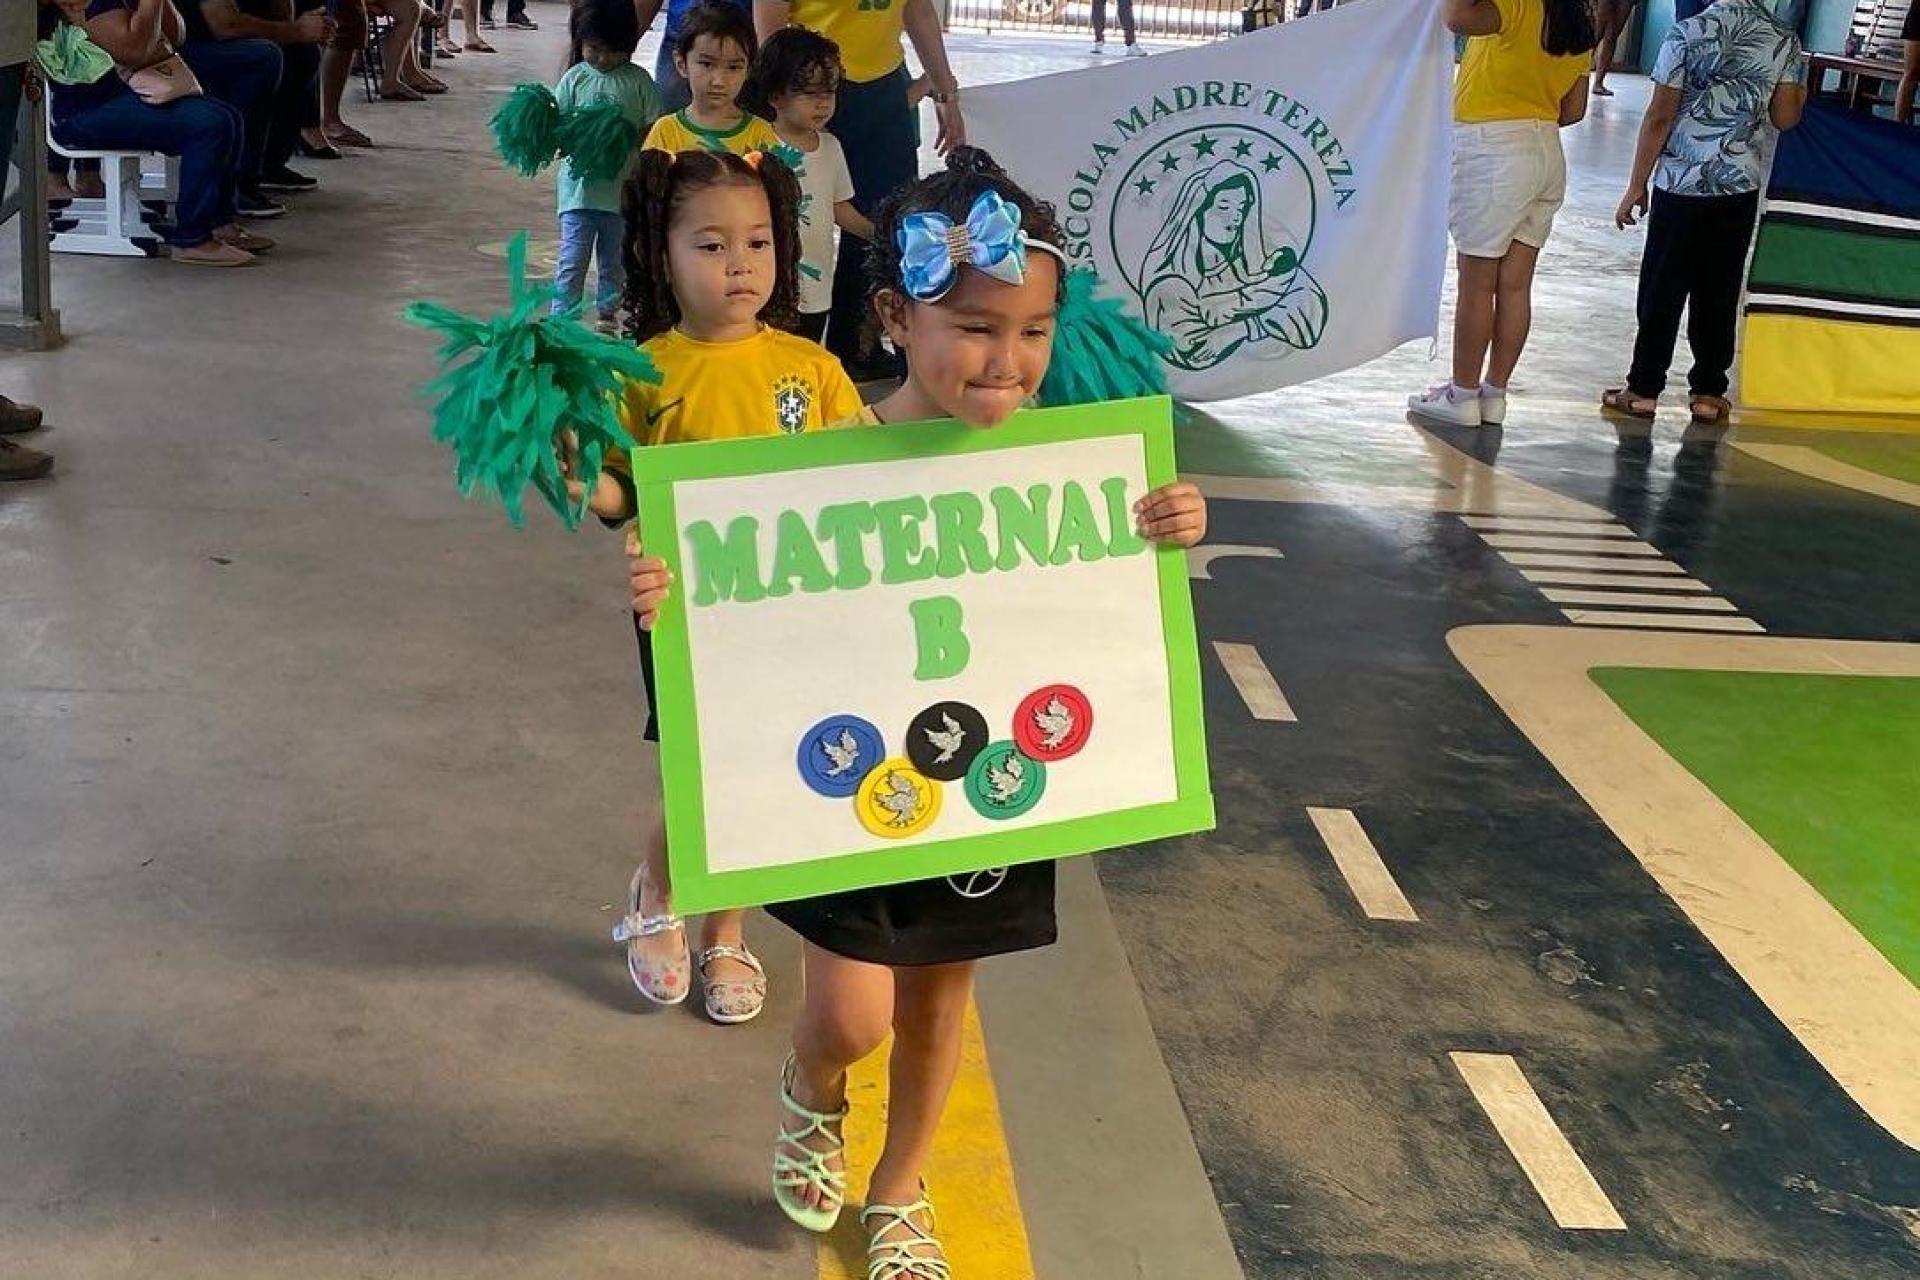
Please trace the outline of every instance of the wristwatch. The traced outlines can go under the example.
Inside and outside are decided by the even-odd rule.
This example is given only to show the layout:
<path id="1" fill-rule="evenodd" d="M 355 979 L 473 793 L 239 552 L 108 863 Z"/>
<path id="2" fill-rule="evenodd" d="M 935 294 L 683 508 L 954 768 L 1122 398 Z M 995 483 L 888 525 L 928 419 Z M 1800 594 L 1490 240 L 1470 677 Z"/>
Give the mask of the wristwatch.
<path id="1" fill-rule="evenodd" d="M 937 104 L 944 105 L 958 98 L 962 87 L 956 82 L 950 89 L 944 92 L 936 90 L 930 91 L 928 95 L 929 99 Z"/>

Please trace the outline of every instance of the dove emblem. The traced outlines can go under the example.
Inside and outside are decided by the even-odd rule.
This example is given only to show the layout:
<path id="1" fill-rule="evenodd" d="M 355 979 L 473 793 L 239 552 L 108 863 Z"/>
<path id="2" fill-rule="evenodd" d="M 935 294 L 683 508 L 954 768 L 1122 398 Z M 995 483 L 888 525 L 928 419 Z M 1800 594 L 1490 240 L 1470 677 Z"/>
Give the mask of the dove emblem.
<path id="1" fill-rule="evenodd" d="M 965 733 L 961 725 L 949 713 L 942 713 L 943 728 L 937 729 L 928 728 L 924 731 L 928 740 L 938 751 L 934 763 L 945 764 L 952 760 L 965 743 Z"/>
<path id="2" fill-rule="evenodd" d="M 841 777 L 856 767 L 861 755 L 858 743 L 850 729 L 841 728 L 837 743 L 822 737 L 818 744 L 822 752 L 831 762 L 831 767 L 825 770 L 822 776 L 828 778 Z"/>
<path id="3" fill-rule="evenodd" d="M 1056 695 L 1034 714 L 1034 723 L 1040 734 L 1040 742 L 1044 749 L 1054 752 L 1063 746 L 1074 731 L 1075 721 L 1072 710 Z"/>

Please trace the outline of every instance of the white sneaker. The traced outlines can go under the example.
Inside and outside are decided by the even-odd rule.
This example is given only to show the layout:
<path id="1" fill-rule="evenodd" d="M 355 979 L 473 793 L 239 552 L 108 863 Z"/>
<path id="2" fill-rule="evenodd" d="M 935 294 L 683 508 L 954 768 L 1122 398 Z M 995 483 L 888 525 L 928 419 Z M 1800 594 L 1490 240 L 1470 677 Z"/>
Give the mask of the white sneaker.
<path id="1" fill-rule="evenodd" d="M 1096 56 L 1102 56 L 1106 53 L 1106 48 L 1103 41 L 1096 41 L 1092 47 L 1091 53 Z"/>
<path id="2" fill-rule="evenodd" d="M 1503 426 L 1507 408 L 1507 393 L 1505 389 L 1496 389 L 1483 382 L 1480 392 L 1480 421 L 1483 426 Z"/>
<path id="3" fill-rule="evenodd" d="M 1137 44 L 1131 44 L 1126 47 L 1125 56 L 1129 58 L 1140 58 L 1148 56 L 1146 50 Z"/>
<path id="4" fill-rule="evenodd" d="M 1460 426 L 1480 426 L 1482 421 L 1481 400 L 1476 392 L 1462 392 L 1449 381 L 1434 386 L 1422 395 L 1409 397 L 1408 410 L 1416 419 L 1441 425 Z"/>

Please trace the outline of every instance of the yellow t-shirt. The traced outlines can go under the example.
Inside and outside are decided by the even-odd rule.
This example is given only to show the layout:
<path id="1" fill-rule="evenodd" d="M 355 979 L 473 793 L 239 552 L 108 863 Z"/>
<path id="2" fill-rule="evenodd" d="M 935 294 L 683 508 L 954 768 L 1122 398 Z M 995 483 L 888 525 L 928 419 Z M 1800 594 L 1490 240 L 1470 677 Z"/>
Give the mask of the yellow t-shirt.
<path id="1" fill-rule="evenodd" d="M 889 75 L 905 61 L 902 46 L 906 0 L 793 0 L 788 18 L 792 24 L 811 28 L 837 43 L 846 80 L 863 84 Z"/>
<path id="2" fill-rule="evenodd" d="M 1453 112 L 1457 122 L 1472 123 L 1523 119 L 1558 121 L 1561 99 L 1590 68 L 1591 54 L 1549 55 L 1541 45 L 1545 8 L 1540 0 L 1493 0 L 1502 20 L 1499 33 L 1469 39 L 1457 73 Z"/>
<path id="3" fill-rule="evenodd" d="M 857 420 L 864 406 L 838 359 L 813 342 L 770 327 L 752 337 L 729 343 L 703 342 L 672 329 L 642 345 L 664 377 L 659 384 L 628 382 L 619 412 L 623 427 L 642 446 L 802 432 Z"/>
<path id="4" fill-rule="evenodd" d="M 674 152 L 689 151 L 729 151 L 740 156 L 757 149 L 769 151 L 781 144 L 772 125 L 757 116 L 743 112 L 741 121 L 729 131 L 706 130 L 693 122 L 684 109 L 661 117 L 654 123 L 644 142 L 644 149 Z"/>

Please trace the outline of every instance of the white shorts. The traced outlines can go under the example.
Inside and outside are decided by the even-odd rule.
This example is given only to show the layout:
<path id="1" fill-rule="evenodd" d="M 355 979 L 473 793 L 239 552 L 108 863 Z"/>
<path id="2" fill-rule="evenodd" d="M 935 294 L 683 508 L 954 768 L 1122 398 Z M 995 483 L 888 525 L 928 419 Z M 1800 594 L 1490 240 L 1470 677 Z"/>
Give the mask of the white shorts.
<path id="1" fill-rule="evenodd" d="M 1516 240 L 1537 249 L 1545 245 L 1555 214 L 1565 199 L 1566 167 L 1557 124 L 1540 120 L 1509 120 L 1455 125 L 1448 226 L 1458 251 L 1471 257 L 1502 258 Z"/>

